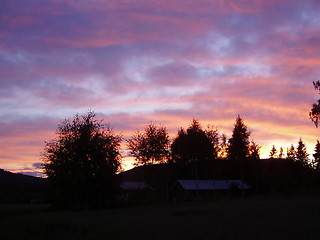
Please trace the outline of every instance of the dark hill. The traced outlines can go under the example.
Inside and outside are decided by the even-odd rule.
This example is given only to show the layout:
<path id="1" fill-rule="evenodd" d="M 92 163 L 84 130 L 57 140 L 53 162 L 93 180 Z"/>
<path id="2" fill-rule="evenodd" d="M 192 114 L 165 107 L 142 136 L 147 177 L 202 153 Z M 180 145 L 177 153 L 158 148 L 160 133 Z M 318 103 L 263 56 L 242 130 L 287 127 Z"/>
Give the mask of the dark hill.
<path id="1" fill-rule="evenodd" d="M 44 197 L 44 193 L 47 187 L 47 179 L 13 173 L 0 169 L 0 203 L 27 203 L 43 201 Z"/>
<path id="2" fill-rule="evenodd" d="M 251 186 L 253 193 L 258 193 L 281 192 L 288 193 L 305 191 L 309 192 L 320 191 L 320 174 L 309 167 L 304 166 L 296 161 L 285 159 L 264 159 L 256 161 L 252 160 L 248 160 L 240 162 L 234 162 L 223 159 L 224 160 L 208 161 L 179 164 L 161 164 L 149 165 L 137 167 L 119 174 L 122 181 L 144 181 L 160 191 L 165 191 L 165 189 L 170 189 L 176 180 L 181 179 L 241 179 Z"/>
<path id="3" fill-rule="evenodd" d="M 0 169 L 0 184 L 41 184 L 46 183 L 46 179 L 42 178 L 36 177 L 20 174 L 18 174 L 3 170 L 4 169 Z"/>
<path id="4" fill-rule="evenodd" d="M 166 181 L 171 183 L 179 179 L 233 179 L 240 178 L 239 172 L 234 171 L 234 165 L 230 161 L 226 160 L 218 160 L 214 161 L 205 161 L 186 163 L 179 163 L 159 164 L 140 166 L 121 173 L 119 175 L 123 181 L 144 181 L 152 185 L 157 183 Z M 248 162 L 246 168 L 252 168 Z"/>

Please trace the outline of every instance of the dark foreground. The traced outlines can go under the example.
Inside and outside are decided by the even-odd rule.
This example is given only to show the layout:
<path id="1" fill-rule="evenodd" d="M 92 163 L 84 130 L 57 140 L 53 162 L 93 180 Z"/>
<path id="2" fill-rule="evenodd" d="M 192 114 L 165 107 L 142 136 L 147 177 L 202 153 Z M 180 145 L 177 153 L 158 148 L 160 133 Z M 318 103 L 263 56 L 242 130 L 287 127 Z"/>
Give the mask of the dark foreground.
<path id="1" fill-rule="evenodd" d="M 154 205 L 89 212 L 56 212 L 48 211 L 45 206 L 33 206 L 33 208 L 22 206 L 0 206 L 0 239 L 49 239 L 112 239 L 168 239 L 257 239 L 261 240 L 266 239 L 320 239 L 320 196 L 275 196 L 271 197 L 264 197 L 233 200 L 224 200 L 205 202 L 197 202 L 161 205 Z"/>

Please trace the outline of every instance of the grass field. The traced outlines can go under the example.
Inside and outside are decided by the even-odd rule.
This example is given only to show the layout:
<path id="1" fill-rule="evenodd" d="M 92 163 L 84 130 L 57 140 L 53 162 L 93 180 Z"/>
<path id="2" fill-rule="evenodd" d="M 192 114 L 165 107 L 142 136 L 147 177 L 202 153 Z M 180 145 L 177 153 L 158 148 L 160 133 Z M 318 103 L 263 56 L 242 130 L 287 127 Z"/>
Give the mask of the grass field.
<path id="1" fill-rule="evenodd" d="M 44 239 L 48 240 L 53 239 L 102 239 L 137 239 L 141 240 L 146 239 L 247 239 L 320 239 L 320 196 L 275 196 L 271 197 L 261 197 L 233 200 L 226 200 L 158 205 L 154 205 L 85 212 L 55 212 L 46 210 L 45 206 L 36 207 L 10 206 L 0 206 L 0 239 Z"/>

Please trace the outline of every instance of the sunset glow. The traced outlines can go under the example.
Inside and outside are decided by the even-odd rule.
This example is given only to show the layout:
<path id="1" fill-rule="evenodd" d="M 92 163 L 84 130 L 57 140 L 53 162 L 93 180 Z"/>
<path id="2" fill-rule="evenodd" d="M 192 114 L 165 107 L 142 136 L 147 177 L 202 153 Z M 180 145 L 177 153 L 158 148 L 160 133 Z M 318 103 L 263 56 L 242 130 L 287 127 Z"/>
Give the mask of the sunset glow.
<path id="1" fill-rule="evenodd" d="M 16 172 L 37 172 L 41 162 L 40 154 L 45 142 L 54 137 L 56 128 L 60 121 L 77 113 L 82 114 L 91 109 L 97 113 L 97 117 L 110 124 L 116 134 L 120 134 L 126 139 L 137 130 L 142 131 L 151 122 L 165 126 L 173 139 L 180 127 L 187 128 L 194 117 L 205 127 L 209 124 L 217 127 L 221 133 L 231 135 L 235 119 L 239 113 L 252 132 L 251 138 L 261 146 L 261 157 L 268 157 L 272 145 L 285 150 L 292 144 L 296 147 L 300 137 L 307 146 L 308 152 L 312 154 L 320 132 L 310 120 L 308 115 L 312 105 L 319 97 L 311 82 L 320 80 L 320 1 L 314 0 L 297 1 L 285 0 L 240 0 L 186 0 L 57 0 L 37 1 L 3 0 L 1 4 L 0 29 L 0 168 Z M 125 156 L 123 168 L 130 168 L 132 160 Z"/>

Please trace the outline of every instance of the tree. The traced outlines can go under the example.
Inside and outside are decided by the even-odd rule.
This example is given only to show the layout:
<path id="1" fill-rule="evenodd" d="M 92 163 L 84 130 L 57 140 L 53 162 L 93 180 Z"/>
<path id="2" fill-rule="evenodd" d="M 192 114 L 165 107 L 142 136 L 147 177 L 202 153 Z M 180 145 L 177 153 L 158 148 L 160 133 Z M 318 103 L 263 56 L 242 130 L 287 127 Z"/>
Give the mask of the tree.
<path id="1" fill-rule="evenodd" d="M 81 116 L 77 114 L 73 119 L 66 119 L 59 124 L 56 132 L 57 137 L 48 142 L 45 142 L 44 152 L 42 154 L 44 171 L 53 188 L 53 202 L 57 207 L 72 208 L 103 207 L 112 198 L 117 187 L 116 174 L 120 167 L 121 156 L 119 152 L 121 137 L 114 135 L 113 130 L 107 125 L 105 125 L 95 119 L 95 113 L 90 111 L 86 114 Z"/>
<path id="2" fill-rule="evenodd" d="M 167 131 L 165 127 L 157 127 L 155 124 L 151 123 L 145 129 L 144 133 L 140 133 L 138 130 L 131 138 L 132 139 L 127 140 L 128 147 L 131 155 L 135 157 L 136 165 L 141 165 L 152 164 L 156 162 L 163 162 L 167 161 L 169 156 L 170 142 L 169 137 Z"/>
<path id="3" fill-rule="evenodd" d="M 227 151 L 229 160 L 244 160 L 249 156 L 249 152 L 250 142 L 249 137 L 251 134 L 251 132 L 247 130 L 247 126 L 244 123 L 243 119 L 238 115 L 235 123 L 232 136 L 229 140 L 229 145 Z"/>
<path id="4" fill-rule="evenodd" d="M 227 142 L 227 136 L 224 134 L 220 134 L 218 130 L 218 129 L 208 125 L 206 130 L 204 131 L 209 140 L 210 140 L 213 147 L 213 159 L 224 158 L 225 158 L 226 154 Z"/>
<path id="5" fill-rule="evenodd" d="M 277 150 L 273 144 L 271 151 L 270 152 L 269 158 L 272 159 L 274 159 L 276 155 L 277 151 Z"/>
<path id="6" fill-rule="evenodd" d="M 308 159 L 308 155 L 309 155 L 307 152 L 306 146 L 303 142 L 301 138 L 300 137 L 296 151 L 296 160 L 302 163 L 302 165 L 306 166 L 309 165 Z"/>
<path id="7" fill-rule="evenodd" d="M 280 149 L 278 157 L 279 159 L 283 159 L 283 154 L 284 156 L 283 152 L 283 148 L 281 146 Z"/>
<path id="8" fill-rule="evenodd" d="M 251 141 L 249 148 L 249 158 L 252 160 L 260 160 L 260 150 L 261 146 L 260 146 L 256 143 L 253 141 Z"/>
<path id="9" fill-rule="evenodd" d="M 196 161 L 209 160 L 213 159 L 214 155 L 214 146 L 211 138 L 207 135 L 205 131 L 203 131 L 199 121 L 193 119 L 192 123 L 186 131 L 182 128 L 178 131 L 178 135 L 174 140 L 171 146 L 172 157 L 174 162 L 191 162 Z"/>
<path id="10" fill-rule="evenodd" d="M 315 147 L 315 153 L 313 154 L 314 160 L 314 165 L 316 166 L 314 166 L 317 171 L 320 171 L 320 143 L 318 139 L 317 142 L 317 143 Z"/>
<path id="11" fill-rule="evenodd" d="M 228 153 L 227 152 L 228 146 L 228 142 L 227 135 L 223 133 L 222 135 L 221 133 L 220 140 L 220 146 L 218 158 L 227 158 Z"/>
<path id="12" fill-rule="evenodd" d="M 297 159 L 296 158 L 296 152 L 294 147 L 292 143 L 290 148 L 287 148 L 287 155 L 286 159 L 293 160 Z"/>
<path id="13" fill-rule="evenodd" d="M 309 113 L 310 118 L 317 128 L 319 123 L 320 117 L 320 99 L 316 102 L 318 103 L 313 103 L 312 106 L 311 111 Z M 313 82 L 313 84 L 314 88 L 320 92 L 320 82 L 319 80 L 315 82 Z"/>

